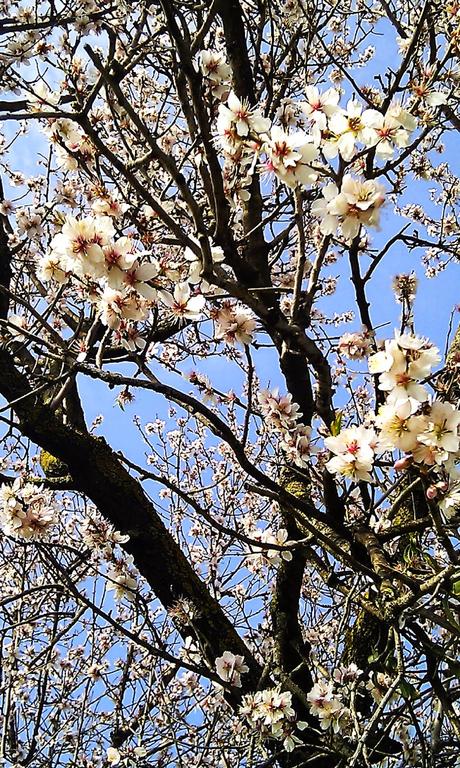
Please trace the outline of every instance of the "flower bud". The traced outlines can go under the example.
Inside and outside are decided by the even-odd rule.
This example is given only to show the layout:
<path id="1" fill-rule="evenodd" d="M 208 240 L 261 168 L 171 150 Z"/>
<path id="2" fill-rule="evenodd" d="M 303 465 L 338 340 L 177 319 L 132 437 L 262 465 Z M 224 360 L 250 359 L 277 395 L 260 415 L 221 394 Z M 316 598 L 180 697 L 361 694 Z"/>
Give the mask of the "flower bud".
<path id="1" fill-rule="evenodd" d="M 403 471 L 409 468 L 413 462 L 413 456 L 409 455 L 395 461 L 393 467 L 396 472 Z"/>

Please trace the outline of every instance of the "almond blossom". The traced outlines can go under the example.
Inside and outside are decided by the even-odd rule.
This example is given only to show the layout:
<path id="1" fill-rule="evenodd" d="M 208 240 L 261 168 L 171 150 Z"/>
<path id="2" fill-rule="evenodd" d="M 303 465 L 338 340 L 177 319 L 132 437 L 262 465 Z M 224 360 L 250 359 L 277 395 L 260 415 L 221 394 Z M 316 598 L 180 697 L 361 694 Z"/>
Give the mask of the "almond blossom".
<path id="1" fill-rule="evenodd" d="M 224 149 L 231 154 L 237 149 L 242 139 L 248 138 L 251 133 L 256 135 L 265 133 L 269 130 L 270 124 L 269 120 L 263 117 L 258 109 L 252 109 L 247 102 L 240 100 L 232 90 L 227 98 L 227 105 L 220 104 L 217 123 L 217 131 Z"/>
<path id="2" fill-rule="evenodd" d="M 339 217 L 341 231 L 346 240 L 350 242 L 358 235 L 361 225 L 379 228 L 379 210 L 385 199 L 385 192 L 382 185 L 372 180 L 360 181 L 349 175 L 345 175 L 342 182 L 340 193 L 330 201 L 328 208 L 331 214 Z"/>
<path id="3" fill-rule="evenodd" d="M 24 315 L 14 314 L 10 314 L 8 318 L 8 329 L 11 334 L 17 342 L 22 342 L 26 340 L 26 336 L 22 332 L 22 330 L 28 330 L 28 324 L 27 319 Z"/>
<path id="4" fill-rule="evenodd" d="M 41 539 L 57 521 L 56 511 L 53 501 L 51 492 L 46 490 L 42 486 L 24 482 L 18 476 L 12 485 L 2 485 L 0 489 L 0 527 L 6 535 L 27 540 Z"/>
<path id="5" fill-rule="evenodd" d="M 159 296 L 164 304 L 170 308 L 172 314 L 180 318 L 195 320 L 201 319 L 205 303 L 205 298 L 201 294 L 195 295 L 191 295 L 190 288 L 187 283 L 177 283 L 174 288 L 173 296 L 165 291 L 159 291 Z"/>
<path id="6" fill-rule="evenodd" d="M 108 763 L 112 766 L 120 765 L 121 760 L 121 754 L 118 749 L 113 747 L 109 747 L 106 751 L 106 755 Z"/>
<path id="7" fill-rule="evenodd" d="M 260 541 L 266 544 L 272 543 L 281 546 L 295 544 L 295 542 L 288 539 L 288 531 L 284 528 L 280 528 L 274 535 L 271 529 L 266 529 L 260 533 Z M 263 552 L 263 557 L 271 566 L 279 566 L 283 560 L 288 561 L 292 561 L 292 552 L 287 549 L 285 550 L 280 550 L 276 549 L 272 550 L 268 549 Z"/>
<path id="8" fill-rule="evenodd" d="M 334 234 L 339 226 L 346 241 L 350 242 L 359 234 L 361 226 L 370 226 L 379 229 L 379 210 L 385 199 L 385 192 L 383 186 L 372 180 L 360 181 L 349 175 L 344 175 L 340 191 L 334 183 L 329 184 L 322 190 L 323 198 L 314 202 L 312 206 L 312 214 L 321 218 L 320 229 L 324 235 Z"/>
<path id="9" fill-rule="evenodd" d="M 136 257 L 133 251 L 133 244 L 131 238 L 127 237 L 122 237 L 103 246 L 103 251 L 105 263 L 105 273 L 109 286 L 117 289 L 121 288 L 123 283 L 124 271 L 130 269 Z"/>
<path id="10" fill-rule="evenodd" d="M 220 339 L 233 346 L 237 343 L 244 345 L 251 344 L 254 332 L 257 326 L 255 318 L 250 310 L 246 308 L 225 305 L 222 309 L 212 314 L 216 324 L 215 331 L 215 338 Z"/>
<path id="11" fill-rule="evenodd" d="M 310 164 L 316 159 L 319 153 L 317 148 L 309 141 L 309 137 L 302 132 L 290 134 L 286 133 L 279 127 L 273 126 L 271 130 L 269 140 L 264 143 L 263 147 L 268 157 L 268 168 L 274 171 L 278 178 L 289 186 L 294 188 L 297 184 L 307 185 L 316 180 L 317 174 Z"/>
<path id="12" fill-rule="evenodd" d="M 380 430 L 379 438 L 383 446 L 390 448 L 396 448 L 405 452 L 409 452 L 416 448 L 419 434 L 424 431 L 427 423 L 424 416 L 413 415 L 413 408 L 409 398 L 403 401 L 381 406 L 376 417 L 376 424 Z"/>
<path id="13" fill-rule="evenodd" d="M 33 93 L 29 95 L 28 100 L 30 107 L 33 112 L 44 112 L 49 111 L 54 112 L 59 102 L 60 98 L 59 94 L 53 92 L 45 82 L 41 81 L 33 85 Z"/>
<path id="14" fill-rule="evenodd" d="M 146 301 L 139 296 L 132 292 L 117 291 L 107 286 L 100 297 L 99 308 L 101 315 L 101 321 L 107 326 L 112 329 L 117 329 L 123 320 L 140 320 L 146 317 L 147 311 Z"/>
<path id="15" fill-rule="evenodd" d="M 377 436 L 373 429 L 362 426 L 352 426 L 341 431 L 338 436 L 327 437 L 324 442 L 326 447 L 336 455 L 326 463 L 326 468 L 333 474 L 340 474 L 355 481 L 364 481 L 372 482 L 372 477 L 370 473 L 373 467 L 374 453 L 378 445 Z"/>
<path id="16" fill-rule="evenodd" d="M 370 373 L 379 374 L 379 389 L 388 392 L 387 403 L 403 402 L 408 399 L 420 403 L 428 401 L 428 390 L 416 381 L 425 378 L 430 374 L 432 368 L 440 359 L 437 348 L 422 338 L 407 334 L 402 335 L 396 332 L 394 340 L 386 340 L 384 349 L 371 356 L 368 362 Z M 417 408 L 416 404 L 412 409 Z"/>
<path id="17" fill-rule="evenodd" d="M 224 86 L 229 83 L 231 79 L 232 71 L 228 63 L 226 62 L 224 54 L 218 51 L 208 50 L 203 50 L 200 55 L 200 67 L 202 74 L 212 82 L 212 91 L 213 95 L 219 98 L 229 89 Z"/>
<path id="18" fill-rule="evenodd" d="M 457 512 L 460 508 L 460 484 L 458 481 L 452 483 L 445 494 L 443 496 L 441 500 L 439 500 L 438 505 L 448 519 L 456 515 Z"/>
<path id="19" fill-rule="evenodd" d="M 137 577 L 138 573 L 134 565 L 133 556 L 124 554 L 121 558 L 112 558 L 111 564 L 107 571 L 106 578 L 108 583 L 107 588 L 110 591 L 114 591 L 117 601 L 125 598 L 130 601 L 134 600 L 138 589 Z"/>
<path id="20" fill-rule="evenodd" d="M 241 675 L 249 671 L 249 667 L 244 662 L 244 657 L 240 655 L 236 655 L 226 650 L 221 657 L 216 658 L 215 663 L 218 676 L 224 681 L 235 687 L 241 687 Z"/>
<path id="21" fill-rule="evenodd" d="M 328 119 L 339 110 L 338 104 L 340 97 L 340 92 L 333 88 L 330 88 L 322 93 L 314 86 L 307 86 L 305 90 L 307 101 L 300 104 L 302 110 L 306 117 L 311 120 L 322 130 L 326 129 Z"/>
<path id="22" fill-rule="evenodd" d="M 332 682 L 325 683 L 317 682 L 309 692 L 307 698 L 312 714 L 319 718 L 320 726 L 323 730 L 327 730 L 331 725 L 335 733 L 340 730 L 340 717 L 345 714 L 346 709 L 341 699 L 340 695 L 334 692 L 334 687 Z"/>
<path id="23" fill-rule="evenodd" d="M 187 281 L 192 285 L 196 285 L 201 283 L 201 290 L 206 293 L 209 289 L 209 284 L 205 281 L 203 279 L 201 274 L 203 270 L 203 260 L 201 254 L 199 255 L 190 248 L 186 248 L 183 255 L 187 262 L 188 270 Z M 212 246 L 210 250 L 213 265 L 223 263 L 225 256 L 221 247 L 217 246 Z"/>
<path id="24" fill-rule="evenodd" d="M 54 236 L 51 242 L 51 256 L 58 259 L 62 266 L 82 277 L 86 274 L 96 278 L 103 275 L 105 260 L 103 247 L 109 244 L 115 233 L 111 217 L 88 217 L 79 220 L 68 215 L 60 233 Z"/>
<path id="25" fill-rule="evenodd" d="M 403 148 L 408 146 L 410 141 L 410 133 L 407 129 L 403 127 L 399 119 L 393 114 L 391 109 L 384 115 L 378 112 L 377 116 L 372 122 L 372 127 L 367 127 L 363 129 L 362 136 L 364 144 L 369 147 L 376 146 L 376 155 L 386 159 L 392 158 L 394 154 L 395 148 Z M 394 113 L 399 113 L 395 108 Z"/>
<path id="26" fill-rule="evenodd" d="M 299 426 L 284 433 L 280 441 L 280 447 L 284 452 L 287 460 L 291 462 L 300 468 L 306 468 L 311 464 L 312 456 L 317 452 L 317 448 L 311 444 L 312 429 L 308 426 Z"/>
<path id="27" fill-rule="evenodd" d="M 365 358 L 369 355 L 374 343 L 374 334 L 366 329 L 362 330 L 364 331 L 343 334 L 339 340 L 338 345 L 338 349 L 340 353 L 353 360 L 357 360 Z"/>
<path id="28" fill-rule="evenodd" d="M 301 744 L 300 740 L 292 733 L 297 724 L 299 728 L 304 724 L 295 722 L 295 711 L 292 705 L 292 694 L 288 691 L 282 691 L 278 688 L 260 690 L 253 694 L 248 694 L 243 697 L 242 704 L 239 709 L 239 714 L 245 718 L 250 726 L 262 737 L 270 737 L 282 741 L 284 747 L 288 752 L 293 750 L 296 744 Z"/>
<path id="29" fill-rule="evenodd" d="M 227 63 L 225 59 L 224 54 L 218 51 L 208 50 L 203 50 L 200 55 L 200 67 L 203 74 L 208 78 L 217 83 L 228 81 L 231 77 L 231 68 Z"/>
<path id="30" fill-rule="evenodd" d="M 127 269 L 124 273 L 122 281 L 124 285 L 129 287 L 134 290 L 148 301 L 155 301 L 157 297 L 157 292 L 155 288 L 147 283 L 159 275 L 159 263 L 152 259 L 151 261 L 142 263 L 134 262 L 131 267 Z"/>
<path id="31" fill-rule="evenodd" d="M 64 257 L 55 253 L 47 253 L 40 259 L 37 270 L 37 276 L 41 281 L 46 282 L 54 281 L 63 284 L 68 280 L 69 275 L 64 266 Z"/>
<path id="32" fill-rule="evenodd" d="M 381 121 L 381 113 L 373 109 L 367 109 L 363 111 L 363 106 L 353 99 L 350 99 L 347 104 L 347 109 L 334 112 L 329 121 L 329 130 L 334 134 L 339 137 L 336 146 L 338 151 L 344 160 L 348 161 L 352 159 L 356 141 L 370 146 L 376 143 L 374 129 L 380 125 Z"/>
<path id="33" fill-rule="evenodd" d="M 460 418 L 460 412 L 455 409 L 453 405 L 447 402 L 434 401 L 426 418 L 427 424 L 426 428 L 418 437 L 418 441 L 423 444 L 436 449 L 437 453 L 437 463 L 442 463 L 448 460 L 450 452 L 456 454 L 459 450 L 460 440 L 459 432 Z"/>
<path id="34" fill-rule="evenodd" d="M 274 391 L 262 390 L 258 395 L 259 405 L 266 425 L 282 432 L 295 428 L 300 417 L 300 409 L 297 403 L 292 403 L 292 394 L 280 395 L 277 387 Z"/>

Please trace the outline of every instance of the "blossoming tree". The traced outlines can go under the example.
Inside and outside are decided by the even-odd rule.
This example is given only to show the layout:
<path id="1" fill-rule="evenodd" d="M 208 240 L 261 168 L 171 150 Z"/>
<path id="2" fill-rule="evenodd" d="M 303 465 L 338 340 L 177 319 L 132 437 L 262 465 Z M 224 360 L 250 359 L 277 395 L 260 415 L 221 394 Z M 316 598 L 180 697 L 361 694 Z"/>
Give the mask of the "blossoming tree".
<path id="1" fill-rule="evenodd" d="M 455 2 L 292 0 L 73 0 L 2 0 L 0 25 L 1 133 L 0 182 L 1 661 L 0 766 L 198 766 L 438 767 L 456 764 L 460 748 L 459 651 L 460 340 L 436 279 L 459 259 L 458 183 L 452 139 L 458 130 L 460 4 Z M 419 282 L 433 303 L 420 322 L 415 297 Z M 435 301 L 445 312 L 436 322 Z"/>

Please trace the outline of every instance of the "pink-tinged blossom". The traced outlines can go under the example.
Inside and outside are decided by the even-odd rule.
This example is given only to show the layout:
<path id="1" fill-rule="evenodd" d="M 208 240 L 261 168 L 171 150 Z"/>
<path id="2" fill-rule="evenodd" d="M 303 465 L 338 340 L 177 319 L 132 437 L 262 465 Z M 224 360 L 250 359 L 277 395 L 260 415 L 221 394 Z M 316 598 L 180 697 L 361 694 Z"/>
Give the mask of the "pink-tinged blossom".
<path id="1" fill-rule="evenodd" d="M 338 347 L 338 351 L 343 355 L 353 360 L 359 360 L 368 357 L 372 349 L 374 342 L 374 334 L 366 329 L 362 330 L 364 331 L 343 334 L 339 340 Z"/>
<path id="2" fill-rule="evenodd" d="M 349 175 L 345 175 L 342 182 L 340 193 L 331 200 L 328 205 L 328 212 L 334 216 L 338 216 L 343 236 L 350 243 L 359 233 L 361 225 L 379 228 L 379 222 L 380 208 L 383 204 L 385 199 L 385 192 L 382 185 L 372 180 L 361 181 Z"/>
<path id="3" fill-rule="evenodd" d="M 325 446 L 336 455 L 326 463 L 326 468 L 333 474 L 339 474 L 355 481 L 372 481 L 371 473 L 374 459 L 374 452 L 378 445 L 377 437 L 374 430 L 361 426 L 352 426 L 341 431 L 338 436 L 332 436 L 325 439 Z"/>
<path id="4" fill-rule="evenodd" d="M 391 159 L 394 154 L 395 148 L 403 148 L 408 146 L 410 142 L 410 132 L 403 126 L 402 119 L 409 125 L 409 120 L 402 114 L 403 110 L 391 106 L 385 116 L 377 112 L 378 117 L 374 119 L 372 127 L 365 127 L 362 133 L 363 141 L 366 146 L 376 146 L 376 155 L 385 159 Z M 401 115 L 401 119 L 398 119 L 398 115 Z"/>
<path id="5" fill-rule="evenodd" d="M 226 650 L 221 657 L 216 658 L 215 663 L 218 676 L 224 681 L 235 687 L 241 687 L 241 675 L 249 671 L 249 667 L 244 662 L 244 657 L 240 655 L 236 655 Z"/>
<path id="6" fill-rule="evenodd" d="M 384 204 L 385 194 L 383 186 L 372 180 L 361 181 L 345 174 L 340 191 L 334 183 L 328 184 L 323 189 L 323 199 L 314 202 L 312 206 L 312 214 L 320 218 L 320 231 L 325 235 L 335 234 L 339 224 L 346 242 L 350 242 L 359 234 L 361 226 L 379 228 L 380 207 Z"/>
<path id="7" fill-rule="evenodd" d="M 232 154 L 239 148 L 241 141 L 249 138 L 252 134 L 256 136 L 266 133 L 269 129 L 270 125 L 270 121 L 262 116 L 258 109 L 252 109 L 246 101 L 241 101 L 232 90 L 228 96 L 227 105 L 220 104 L 217 123 L 217 132 L 220 138 L 221 144 L 226 151 Z"/>
<path id="8" fill-rule="evenodd" d="M 100 297 L 99 306 L 102 323 L 112 329 L 117 329 L 123 320 L 140 320 L 145 318 L 148 311 L 146 301 L 134 293 L 114 290 L 107 286 Z"/>
<path id="9" fill-rule="evenodd" d="M 267 426 L 278 431 L 284 432 L 287 430 L 294 429 L 300 417 L 300 410 L 298 405 L 292 402 L 292 394 L 280 395 L 277 387 L 274 391 L 262 390 L 259 394 L 258 398 L 261 411 Z"/>
<path id="10" fill-rule="evenodd" d="M 51 492 L 46 490 L 41 486 L 23 482 L 21 478 L 17 478 L 12 485 L 3 485 L 0 489 L 0 527 L 6 535 L 25 540 L 34 540 L 43 538 L 52 526 L 56 524 L 57 520 L 56 510 L 54 506 Z"/>
<path id="11" fill-rule="evenodd" d="M 156 301 L 157 296 L 157 292 L 155 288 L 147 283 L 159 275 L 159 264 L 154 260 L 140 264 L 136 261 L 130 268 L 126 270 L 123 276 L 123 284 L 134 290 L 145 299 L 149 301 Z"/>
<path id="12" fill-rule="evenodd" d="M 238 713 L 245 718 L 252 729 L 264 738 L 270 738 L 282 741 L 285 751 L 292 751 L 301 741 L 293 733 L 297 724 L 300 729 L 303 724 L 295 721 L 295 711 L 292 705 L 292 694 L 287 691 L 282 691 L 278 688 L 260 690 L 253 694 L 248 694 L 244 696 Z"/>
<path id="13" fill-rule="evenodd" d="M 68 281 L 69 275 L 64 265 L 62 257 L 54 253 L 43 254 L 38 266 L 37 273 L 38 279 L 44 282 L 54 281 L 62 284 Z"/>
<path id="14" fill-rule="evenodd" d="M 387 393 L 387 404 L 400 403 L 410 399 L 412 403 L 412 410 L 415 411 L 419 404 L 428 401 L 428 392 L 424 386 L 417 383 L 417 380 L 425 378 L 431 373 L 431 369 L 440 359 L 437 348 L 429 344 L 425 339 L 407 334 L 402 335 L 396 332 L 395 339 L 385 341 L 384 349 L 371 356 L 368 361 L 369 371 L 373 374 L 379 374 L 379 389 Z"/>
<path id="15" fill-rule="evenodd" d="M 275 126 L 271 128 L 269 140 L 264 143 L 263 148 L 268 158 L 268 168 L 274 171 L 278 178 L 292 188 L 298 185 L 308 186 L 317 179 L 317 173 L 310 164 L 318 157 L 319 152 L 307 135 L 301 132 L 289 134 L 279 127 Z"/>
<path id="16" fill-rule="evenodd" d="M 122 237 L 117 240 L 109 243 L 102 248 L 105 262 L 105 274 L 109 287 L 116 289 L 120 289 L 123 283 L 124 271 L 131 268 L 136 257 L 133 251 L 133 244 L 131 238 L 127 237 Z"/>
<path id="17" fill-rule="evenodd" d="M 317 682 L 307 695 L 307 698 L 312 714 L 318 717 L 321 729 L 326 730 L 332 726 L 334 732 L 338 732 L 341 727 L 340 722 L 340 717 L 346 713 L 346 709 L 339 695 L 334 692 L 334 688 L 332 682 L 326 683 Z"/>
<path id="18" fill-rule="evenodd" d="M 203 50 L 200 55 L 200 67 L 202 74 L 212 82 L 213 86 L 213 94 L 217 97 L 221 96 L 225 90 L 224 85 L 230 82 L 232 74 L 231 68 L 226 61 L 223 53 L 211 50 Z"/>
<path id="19" fill-rule="evenodd" d="M 146 341 L 136 324 L 131 322 L 121 321 L 120 326 L 115 331 L 114 340 L 122 345 L 126 350 L 133 352 L 143 351 L 146 346 Z"/>
<path id="20" fill-rule="evenodd" d="M 207 50 L 203 50 L 201 53 L 200 60 L 201 70 L 204 75 L 215 82 L 218 83 L 231 78 L 231 67 L 227 64 L 223 53 L 217 51 Z"/>
<path id="21" fill-rule="evenodd" d="M 257 326 L 255 318 L 250 310 L 242 307 L 225 305 L 223 308 L 212 314 L 215 321 L 215 339 L 221 339 L 232 346 L 238 343 L 244 345 L 248 345 L 252 343 L 254 332 Z"/>
<path id="22" fill-rule="evenodd" d="M 92 212 L 97 216 L 109 216 L 115 219 L 120 219 L 129 208 L 128 204 L 122 202 L 111 194 L 104 193 L 104 196 L 97 196 L 91 203 Z"/>
<path id="23" fill-rule="evenodd" d="M 172 295 L 165 291 L 159 291 L 159 296 L 164 304 L 170 308 L 172 314 L 176 317 L 193 320 L 198 320 L 202 317 L 205 304 L 205 298 L 201 295 L 191 295 L 190 288 L 187 283 L 177 283 L 174 288 L 174 294 Z"/>
<path id="24" fill-rule="evenodd" d="M 88 218 L 78 219 L 68 216 L 59 234 L 55 235 L 51 242 L 51 257 L 57 257 L 63 268 L 80 276 L 89 275 L 95 278 L 101 277 L 104 273 L 104 267 L 105 263 L 103 247 L 109 243 L 115 234 L 112 221 L 109 217 Z"/>
<path id="25" fill-rule="evenodd" d="M 363 670 L 359 669 L 355 663 L 352 663 L 347 666 L 342 666 L 338 668 L 334 669 L 332 677 L 335 682 L 341 685 L 347 686 L 356 682 L 361 675 L 363 674 Z"/>
<path id="26" fill-rule="evenodd" d="M 285 432 L 280 441 L 280 447 L 283 451 L 286 457 L 287 461 L 291 462 L 301 468 L 305 468 L 311 465 L 313 455 L 317 452 L 317 448 L 311 444 L 311 436 L 312 432 L 311 427 L 307 426 L 297 427 Z"/>
<path id="27" fill-rule="evenodd" d="M 327 121 L 333 114 L 339 110 L 338 103 L 340 98 L 340 94 L 336 89 L 331 88 L 322 93 L 314 86 L 307 86 L 305 90 L 307 100 L 300 105 L 303 112 L 307 118 L 313 121 L 323 131 L 327 125 Z"/>

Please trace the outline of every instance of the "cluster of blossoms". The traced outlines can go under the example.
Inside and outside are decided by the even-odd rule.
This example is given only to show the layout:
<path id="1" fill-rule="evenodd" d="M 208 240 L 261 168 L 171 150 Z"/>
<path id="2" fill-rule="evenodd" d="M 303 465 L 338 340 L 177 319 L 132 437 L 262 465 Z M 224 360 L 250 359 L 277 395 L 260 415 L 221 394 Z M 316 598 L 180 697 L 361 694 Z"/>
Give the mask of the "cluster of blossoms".
<path id="1" fill-rule="evenodd" d="M 274 172 L 280 181 L 293 188 L 299 185 L 306 186 L 317 180 L 318 174 L 312 164 L 319 157 L 319 151 L 312 141 L 311 137 L 301 131 L 289 135 L 279 127 L 273 126 L 270 131 L 268 139 L 263 143 L 262 148 L 267 157 L 265 169 Z"/>
<path id="2" fill-rule="evenodd" d="M 302 426 L 297 423 L 301 417 L 298 405 L 292 402 L 291 394 L 280 395 L 278 389 L 272 391 L 264 390 L 259 393 L 259 406 L 264 419 L 265 428 L 277 433 L 281 438 L 280 446 L 283 450 L 288 461 L 302 468 L 307 467 L 315 450 L 311 442 L 312 429 L 308 426 Z"/>
<path id="3" fill-rule="evenodd" d="M 125 543 L 129 540 L 129 536 L 121 534 L 112 525 L 102 518 L 95 515 L 89 515 L 84 521 L 80 529 L 83 542 L 90 548 L 93 554 L 97 552 L 109 558 L 112 557 L 113 551 L 116 546 Z"/>
<path id="4" fill-rule="evenodd" d="M 361 332 L 347 333 L 343 334 L 340 339 L 338 345 L 338 352 L 352 360 L 359 360 L 368 357 L 374 344 L 374 334 L 365 327 Z"/>
<path id="5" fill-rule="evenodd" d="M 18 476 L 12 485 L 3 484 L 0 490 L 0 526 L 5 534 L 17 538 L 29 540 L 42 538 L 57 521 L 56 509 L 53 503 L 52 492 L 46 490 L 41 486 L 25 482 Z"/>
<path id="6" fill-rule="evenodd" d="M 346 162 L 353 159 L 356 144 L 366 148 L 375 147 L 376 155 L 386 159 L 393 157 L 395 148 L 404 148 L 410 144 L 410 134 L 417 126 L 416 118 L 397 104 L 390 106 L 385 115 L 374 109 L 365 109 L 354 99 L 349 99 L 346 109 L 338 107 L 337 91 L 331 89 L 322 97 L 310 91 L 310 97 L 303 109 L 306 114 L 313 120 L 322 140 L 322 150 L 325 157 L 331 159 L 339 154 Z"/>
<path id="7" fill-rule="evenodd" d="M 227 102 L 219 105 L 217 124 L 218 140 L 227 158 L 227 164 L 232 170 L 224 172 L 227 180 L 227 191 L 246 201 L 249 197 L 249 187 L 257 158 L 264 158 L 261 169 L 275 174 L 279 181 L 292 188 L 311 185 L 326 171 L 320 161 L 333 159 L 339 156 L 346 162 L 352 161 L 357 151 L 373 149 L 377 157 L 387 160 L 392 158 L 395 150 L 409 146 L 412 132 L 417 128 L 417 119 L 398 103 L 393 103 L 384 114 L 376 109 L 363 109 L 363 105 L 354 99 L 349 100 L 345 109 L 339 106 L 340 92 L 333 87 L 321 93 L 316 86 L 306 86 L 306 102 L 288 104 L 293 120 L 298 127 L 301 117 L 294 119 L 299 110 L 307 124 L 306 129 L 290 133 L 278 126 L 273 126 L 258 108 L 252 108 L 232 91 L 228 94 Z M 335 234 L 339 227 L 345 241 L 350 242 L 358 236 L 361 226 L 379 228 L 379 211 L 385 199 L 384 187 L 374 180 L 361 181 L 345 174 L 340 187 L 330 182 L 323 190 L 323 197 L 312 206 L 312 213 L 321 219 L 320 230 L 325 235 Z M 202 68 L 208 78 L 216 77 L 222 94 L 222 85 L 229 73 L 221 54 L 207 51 Z"/>
<path id="8" fill-rule="evenodd" d="M 238 714 L 245 717 L 250 727 L 259 734 L 262 739 L 275 739 L 283 742 L 283 747 L 288 751 L 292 751 L 301 741 L 294 733 L 296 727 L 302 728 L 307 725 L 302 722 L 296 722 L 296 716 L 292 704 L 292 694 L 277 687 L 260 691 L 253 694 L 244 695 Z"/>
<path id="9" fill-rule="evenodd" d="M 85 292 L 86 297 L 96 305 L 102 322 L 125 339 L 127 348 L 142 348 L 142 340 L 138 343 L 136 326 L 131 324 L 146 319 L 152 307 L 160 300 L 176 317 L 194 320 L 200 320 L 205 303 L 203 294 L 195 292 L 202 263 L 197 255 L 184 252 L 184 280 L 179 272 L 165 275 L 169 279 L 176 278 L 172 293 L 165 289 L 160 279 L 165 274 L 160 261 L 146 254 L 136 252 L 132 238 L 127 236 L 117 237 L 112 216 L 96 216 L 79 219 L 67 216 L 60 232 L 53 237 L 49 252 L 42 257 L 38 270 L 38 277 L 44 281 L 54 280 L 59 283 L 65 283 L 73 277 Z M 214 254 L 216 262 L 222 259 L 221 252 Z"/>
<path id="10" fill-rule="evenodd" d="M 123 753 L 118 748 L 110 747 L 106 750 L 107 761 L 110 766 L 123 765 L 132 765 L 131 756 L 135 762 L 147 755 L 147 750 L 141 746 L 137 746 Z"/>
<path id="11" fill-rule="evenodd" d="M 324 730 L 328 730 L 331 726 L 334 733 L 338 733 L 342 730 L 347 730 L 350 720 L 350 714 L 348 709 L 344 704 L 340 693 L 336 693 L 333 682 L 330 681 L 326 683 L 317 682 L 307 695 L 307 697 L 311 711 L 319 719 L 320 727 Z"/>
<path id="12" fill-rule="evenodd" d="M 112 215 L 97 215 L 80 219 L 67 215 L 59 233 L 52 238 L 49 252 L 42 257 L 37 272 L 39 278 L 46 282 L 54 280 L 62 285 L 74 278 L 86 297 L 96 306 L 102 323 L 115 332 L 117 341 L 131 351 L 144 348 L 145 342 L 138 330 L 137 323 L 146 320 L 152 307 L 161 302 L 177 318 L 194 321 L 202 319 L 206 293 L 219 297 L 219 288 L 209 285 L 202 277 L 203 263 L 198 242 L 195 249 L 186 248 L 176 269 L 169 268 L 149 253 L 137 252 L 133 238 L 128 236 L 117 237 L 113 219 L 122 214 L 109 198 L 103 209 Z M 256 326 L 255 318 L 248 309 L 228 301 L 224 301 L 210 312 L 215 324 L 215 338 L 231 345 L 251 343 Z M 224 253 L 220 247 L 210 247 L 212 265 L 220 265 L 224 259 Z"/>
<path id="13" fill-rule="evenodd" d="M 47 136 L 54 148 L 54 153 L 60 168 L 71 171 L 75 170 L 82 164 L 89 168 L 93 168 L 97 152 L 95 147 L 75 122 L 66 118 L 60 118 L 49 123 L 45 130 Z M 35 97 L 33 110 L 40 110 L 53 108 L 53 104 L 56 100 L 56 95 L 49 91 L 40 97 Z"/>
<path id="14" fill-rule="evenodd" d="M 428 495 L 433 499 L 448 493 L 441 501 L 441 506 L 448 515 L 458 506 L 459 496 L 458 472 L 455 467 L 460 447 L 460 412 L 451 403 L 433 399 L 423 382 L 430 376 L 432 369 L 441 359 L 437 348 L 425 339 L 409 334 L 396 333 L 394 339 L 385 341 L 383 349 L 370 356 L 368 361 L 369 371 L 378 377 L 378 388 L 385 393 L 385 402 L 379 409 L 373 425 L 352 426 L 342 430 L 338 435 L 325 438 L 326 447 L 335 454 L 326 465 L 329 471 L 357 481 L 370 481 L 376 453 L 397 450 L 407 455 L 395 465 L 397 469 L 403 469 L 413 463 L 433 472 L 436 480 L 428 490 Z"/>
<path id="15" fill-rule="evenodd" d="M 200 68 L 203 75 L 210 81 L 212 93 L 216 98 L 220 98 L 229 91 L 232 73 L 231 68 L 226 62 L 224 54 L 218 51 L 206 50 L 202 50 L 200 57 Z"/>
<path id="16" fill-rule="evenodd" d="M 321 681 L 316 683 L 307 695 L 307 699 L 312 713 L 319 719 L 320 727 L 324 730 L 331 728 L 334 733 L 343 732 L 349 735 L 351 718 L 350 711 L 344 702 L 348 697 L 350 688 L 359 684 L 359 677 L 363 672 L 353 663 L 348 666 L 335 669 L 333 673 L 333 679 L 326 682 Z"/>

